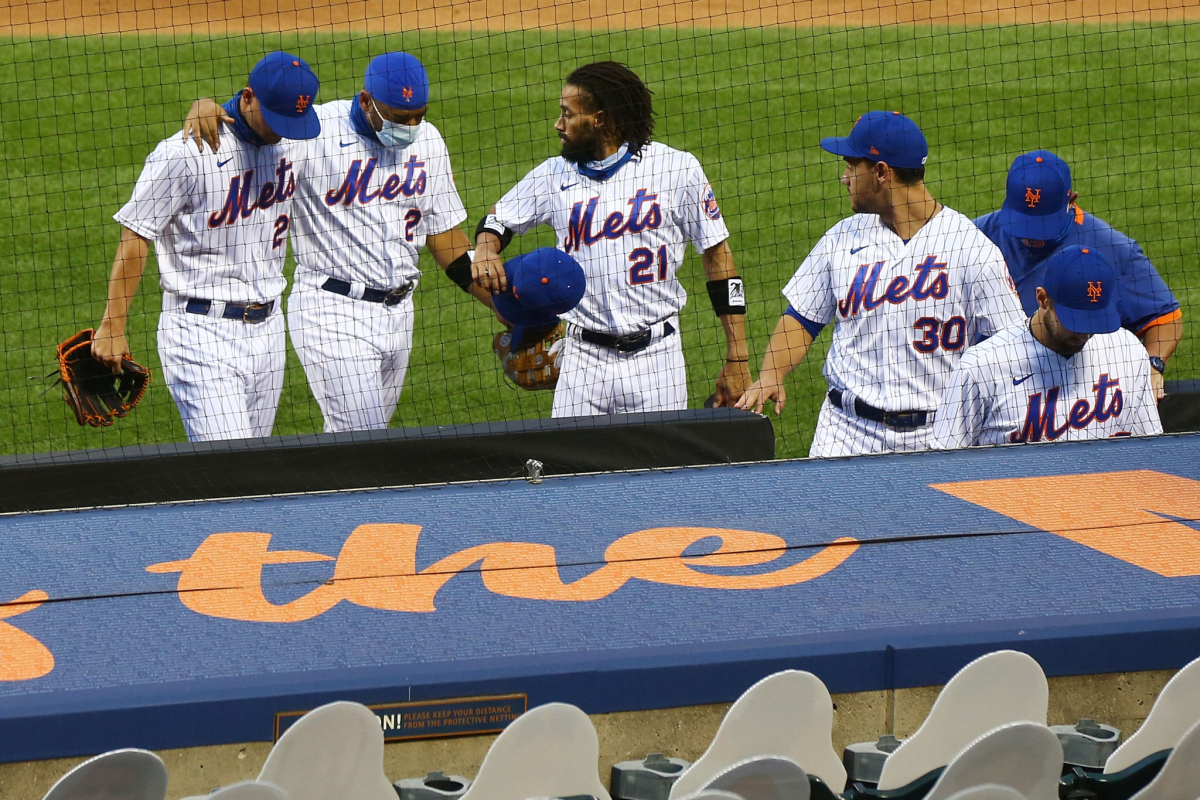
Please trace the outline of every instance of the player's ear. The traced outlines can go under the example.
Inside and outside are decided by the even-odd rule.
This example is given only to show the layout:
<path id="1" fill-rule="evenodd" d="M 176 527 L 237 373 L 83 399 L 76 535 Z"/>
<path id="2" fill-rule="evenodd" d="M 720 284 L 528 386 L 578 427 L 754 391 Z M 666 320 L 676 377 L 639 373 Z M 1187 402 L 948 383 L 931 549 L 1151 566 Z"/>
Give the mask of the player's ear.
<path id="1" fill-rule="evenodd" d="M 1048 310 L 1052 308 L 1053 304 L 1044 288 L 1040 286 L 1036 288 L 1035 295 L 1039 307 L 1044 308 Z"/>
<path id="2" fill-rule="evenodd" d="M 243 112 L 252 108 L 255 101 L 255 97 L 252 89 L 248 86 L 241 91 L 239 107 Z"/>
<path id="3" fill-rule="evenodd" d="M 874 171 L 878 182 L 882 185 L 887 182 L 891 171 L 890 166 L 885 162 L 879 161 L 881 162 L 875 162 Z"/>

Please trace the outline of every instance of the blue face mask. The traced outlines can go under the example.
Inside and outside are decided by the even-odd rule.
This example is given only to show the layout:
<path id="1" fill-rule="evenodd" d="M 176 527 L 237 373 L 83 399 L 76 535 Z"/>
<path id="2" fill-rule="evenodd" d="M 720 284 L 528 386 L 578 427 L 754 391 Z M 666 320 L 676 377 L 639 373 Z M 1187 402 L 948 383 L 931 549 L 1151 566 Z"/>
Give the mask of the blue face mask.
<path id="1" fill-rule="evenodd" d="M 406 148 L 417 139 L 420 129 L 420 125 L 405 125 L 392 122 L 383 117 L 372 97 L 372 104 L 376 112 L 380 117 L 383 126 L 381 130 L 374 132 L 381 143 L 388 147 L 400 149 Z"/>

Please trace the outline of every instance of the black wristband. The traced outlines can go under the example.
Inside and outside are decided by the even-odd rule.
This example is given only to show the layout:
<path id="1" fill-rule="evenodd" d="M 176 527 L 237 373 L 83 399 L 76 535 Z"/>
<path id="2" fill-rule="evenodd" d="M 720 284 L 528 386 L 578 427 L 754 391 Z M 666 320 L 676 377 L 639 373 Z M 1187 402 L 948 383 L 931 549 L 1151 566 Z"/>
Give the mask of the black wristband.
<path id="1" fill-rule="evenodd" d="M 724 279 L 707 281 L 706 287 L 714 309 L 718 316 L 730 314 L 746 314 L 746 305 L 744 283 L 740 277 L 735 277 Z"/>
<path id="2" fill-rule="evenodd" d="M 471 266 L 472 262 L 471 257 L 469 252 L 465 252 L 450 263 L 445 269 L 447 276 L 462 289 L 469 293 L 473 284 L 473 279 Z"/>
<path id="3" fill-rule="evenodd" d="M 478 223 L 475 234 L 476 242 L 481 234 L 486 231 L 491 233 L 499 238 L 501 243 L 499 250 L 503 251 L 511 241 L 514 233 L 493 219 L 491 224 L 489 224 L 489 219 L 492 215 L 485 215 Z"/>

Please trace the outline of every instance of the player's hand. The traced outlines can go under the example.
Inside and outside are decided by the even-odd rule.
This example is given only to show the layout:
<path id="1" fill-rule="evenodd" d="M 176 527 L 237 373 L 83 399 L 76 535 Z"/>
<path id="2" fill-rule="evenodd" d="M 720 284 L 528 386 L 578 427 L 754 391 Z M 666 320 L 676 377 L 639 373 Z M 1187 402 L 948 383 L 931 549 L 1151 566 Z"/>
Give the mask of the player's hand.
<path id="1" fill-rule="evenodd" d="M 486 244 L 479 244 L 476 249 L 474 259 L 472 263 L 472 276 L 475 284 L 483 288 L 492 294 L 499 294 L 507 291 L 507 280 L 503 262 L 498 253 L 494 252 L 491 247 Z"/>
<path id="2" fill-rule="evenodd" d="M 122 369 L 121 364 L 122 359 L 130 356 L 128 344 L 124 334 L 113 334 L 110 324 L 106 318 L 93 336 L 92 347 L 92 355 L 106 365 L 116 374 L 120 374 Z"/>
<path id="3" fill-rule="evenodd" d="M 220 123 L 233 124 L 234 120 L 221 105 L 209 98 L 202 98 L 193 103 L 185 119 L 184 124 L 183 138 L 186 140 L 190 134 L 196 144 L 199 152 L 203 152 L 203 142 L 207 142 L 214 153 L 219 149 Z"/>
<path id="4" fill-rule="evenodd" d="M 716 383 L 716 391 L 714 395 L 713 407 L 731 407 L 741 398 L 752 381 L 748 362 L 727 360 L 719 374 Z"/>
<path id="5" fill-rule="evenodd" d="M 735 408 L 748 409 L 761 414 L 765 403 L 774 399 L 775 405 L 775 412 L 777 416 L 781 413 L 786 403 L 786 392 L 781 382 L 772 373 L 762 372 L 758 381 L 752 384 L 735 404 Z"/>
<path id="6" fill-rule="evenodd" d="M 1152 368 L 1150 371 L 1151 382 L 1151 386 L 1156 402 L 1161 400 L 1165 395 L 1165 379 L 1163 374 Z"/>

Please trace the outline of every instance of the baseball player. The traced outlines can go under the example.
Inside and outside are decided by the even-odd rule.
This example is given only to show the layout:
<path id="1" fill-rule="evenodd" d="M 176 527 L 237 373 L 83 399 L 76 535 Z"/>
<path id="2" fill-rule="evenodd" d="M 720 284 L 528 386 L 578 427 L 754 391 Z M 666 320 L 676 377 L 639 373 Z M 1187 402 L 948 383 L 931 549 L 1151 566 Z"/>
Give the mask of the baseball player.
<path id="1" fill-rule="evenodd" d="M 325 432 L 386 428 L 399 400 L 412 348 L 414 316 L 413 293 L 420 278 L 419 251 L 424 245 L 457 284 L 492 309 L 490 294 L 473 283 L 468 238 L 458 226 L 467 217 L 454 183 L 447 147 L 436 127 L 424 119 L 429 105 L 430 85 L 423 64 L 409 53 L 393 52 L 373 58 L 366 71 L 363 90 L 352 100 L 338 100 L 315 107 L 322 124 L 322 135 L 308 143 L 298 181 L 292 243 L 297 264 L 286 314 L 292 341 L 323 414 Z M 219 106 L 201 99 L 188 117 L 189 125 L 213 145 Z"/>
<path id="2" fill-rule="evenodd" d="M 726 332 L 727 360 L 717 379 L 717 405 L 730 405 L 749 383 L 748 352 L 744 332 L 745 294 L 727 242 L 729 234 L 713 192 L 696 157 L 651 141 L 654 121 L 650 93 L 638 76 L 620 63 L 602 62 L 580 67 L 569 76 L 562 91 L 556 129 L 562 144 L 562 154 L 539 165 L 503 197 L 477 227 L 474 275 L 479 285 L 496 294 L 505 290 L 507 281 L 499 254 L 513 236 L 543 224 L 554 227 L 560 248 L 583 266 L 587 287 L 581 303 L 563 316 L 569 331 L 558 361 L 560 372 L 551 413 L 556 417 L 683 409 L 687 406 L 686 376 L 678 318 L 687 296 L 676 275 L 689 241 L 701 252 L 710 298 Z"/>
<path id="3" fill-rule="evenodd" d="M 315 138 L 322 128 L 312 105 L 320 84 L 308 65 L 296 56 L 277 51 L 263 58 L 250 73 L 248 85 L 226 104 L 232 143 L 221 152 L 198 153 L 177 135 L 162 141 L 147 159 L 129 202 L 113 216 L 124 226 L 109 282 L 107 307 L 93 344 L 93 354 L 116 370 L 129 351 L 125 333 L 128 310 L 144 270 L 149 242 L 155 245 L 163 293 L 157 340 L 164 378 L 178 407 L 190 442 L 265 436 L 271 432 L 282 387 L 285 365 L 284 323 L 279 302 L 285 283 L 283 269 L 297 177 L 293 147 L 282 140 Z"/>
<path id="4" fill-rule="evenodd" d="M 844 157 L 847 165 L 842 177 L 855 215 L 832 226 L 810 253 L 782 292 L 790 304 L 773 333 L 758 380 L 737 405 L 759 411 L 772 399 L 779 414 L 787 399 L 782 381 L 801 362 L 824 325 L 835 322 L 832 345 L 823 369 L 830 388 L 822 406 L 809 455 L 819 457 L 927 449 L 934 412 L 951 369 L 971 344 L 1022 318 L 1019 303 L 1009 283 L 1000 251 L 965 217 L 936 201 L 923 182 L 928 146 L 918 126 L 898 112 L 873 111 L 859 118 L 848 136 L 822 139 L 821 148 Z"/>
<path id="5" fill-rule="evenodd" d="M 1007 176 L 1005 201 L 1001 209 L 974 221 L 1001 250 L 1028 316 L 1037 311 L 1036 289 L 1043 284 L 1046 260 L 1061 249 L 1077 245 L 1101 253 L 1117 271 L 1121 285 L 1118 306 L 1122 326 L 1141 338 L 1153 369 L 1152 380 L 1156 398 L 1163 397 L 1166 364 L 1182 337 L 1183 327 L 1181 306 L 1136 242 L 1078 206 L 1068 165 L 1052 152 L 1039 150 L 1016 157 Z"/>
<path id="6" fill-rule="evenodd" d="M 1072 441 L 1163 432 L 1151 384 L 1151 367 L 1144 348 L 1135 335 L 1121 326 L 1120 298 L 1124 287 L 1115 269 L 1097 249 L 1071 245 L 1057 249 L 1042 265 L 1043 284 L 1034 289 L 1038 307 L 1031 318 L 1014 323 L 965 354 L 950 377 L 934 423 L 933 447 L 942 448 L 1047 441 Z"/>

